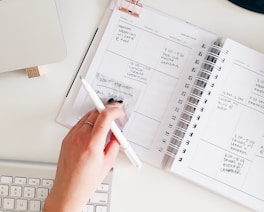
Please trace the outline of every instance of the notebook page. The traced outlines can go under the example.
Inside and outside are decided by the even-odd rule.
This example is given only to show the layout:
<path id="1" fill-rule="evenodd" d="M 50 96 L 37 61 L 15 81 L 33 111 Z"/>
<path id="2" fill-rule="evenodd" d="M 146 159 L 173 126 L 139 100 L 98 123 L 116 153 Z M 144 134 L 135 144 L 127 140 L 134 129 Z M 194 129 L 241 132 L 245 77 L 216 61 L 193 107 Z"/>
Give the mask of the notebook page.
<path id="1" fill-rule="evenodd" d="M 191 69 L 197 60 L 197 56 L 199 52 L 203 53 L 208 50 L 202 47 L 203 45 L 208 46 L 216 39 L 216 35 L 200 29 L 177 19 L 154 10 L 144 6 L 139 19 L 116 9 L 113 13 L 85 78 L 90 82 L 92 86 L 103 101 L 113 97 L 118 100 L 123 100 L 126 114 L 127 114 L 126 124 L 123 130 L 125 135 L 141 158 L 143 160 L 159 166 L 163 155 L 160 146 L 159 132 L 162 127 L 168 108 L 173 108 L 169 104 L 182 76 L 191 74 Z M 70 111 L 68 112 L 71 125 L 77 122 L 81 116 L 93 107 L 92 103 L 87 96 L 83 88 L 81 88 L 76 98 Z"/>
<path id="2" fill-rule="evenodd" d="M 218 74 L 218 79 L 212 79 L 211 83 L 216 83 L 210 96 L 205 97 L 201 102 L 207 99 L 207 103 L 199 106 L 206 109 L 202 112 L 197 113 L 195 117 L 200 116 L 200 121 L 195 120 L 192 124 L 197 123 L 198 127 L 189 131 L 193 133 L 193 138 L 189 137 L 190 145 L 181 162 L 176 159 L 172 167 L 172 171 L 199 183 L 232 199 L 242 204 L 259 211 L 264 211 L 264 114 L 264 55 L 241 45 L 231 40 L 227 39 L 223 47 L 222 53 L 219 60 L 224 59 L 224 63 L 218 62 L 215 67 L 222 66 L 221 71 L 215 70 L 214 72 Z"/>

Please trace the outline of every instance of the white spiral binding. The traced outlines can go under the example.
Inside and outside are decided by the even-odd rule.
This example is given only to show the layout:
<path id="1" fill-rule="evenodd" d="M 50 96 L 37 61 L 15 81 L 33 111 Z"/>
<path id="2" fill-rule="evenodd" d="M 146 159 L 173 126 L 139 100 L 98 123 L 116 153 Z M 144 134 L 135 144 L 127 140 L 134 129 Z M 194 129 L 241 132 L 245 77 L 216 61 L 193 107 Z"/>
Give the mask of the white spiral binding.
<path id="1" fill-rule="evenodd" d="M 219 56 L 222 51 L 222 45 L 220 39 L 211 45 L 195 78 L 195 81 L 188 96 L 182 112 L 172 134 L 164 157 L 162 163 L 162 167 L 165 169 L 169 168 L 177 156 L 180 149 L 184 154 L 187 150 L 185 148 L 181 149 L 181 147 L 184 141 L 188 146 L 190 142 L 189 140 L 185 141 L 186 135 L 187 130 L 193 117 L 195 111 L 198 109 L 203 113 L 203 108 L 197 108 L 199 102 L 204 92 L 208 92 L 210 95 L 210 92 L 206 91 L 206 87 L 209 86 L 213 87 L 213 85 L 209 80 L 211 76 L 213 69 L 221 70 L 221 66 L 216 66 L 216 62 L 220 59 L 223 63 L 225 58 L 220 58 Z M 178 160 L 181 161 L 183 160 L 183 157 L 179 157 Z M 197 124 L 194 124 L 193 128 L 195 128 Z M 192 132 L 188 135 L 192 137 Z M 197 118 L 199 122 L 199 115 Z M 225 55 L 228 52 L 224 52 Z"/>

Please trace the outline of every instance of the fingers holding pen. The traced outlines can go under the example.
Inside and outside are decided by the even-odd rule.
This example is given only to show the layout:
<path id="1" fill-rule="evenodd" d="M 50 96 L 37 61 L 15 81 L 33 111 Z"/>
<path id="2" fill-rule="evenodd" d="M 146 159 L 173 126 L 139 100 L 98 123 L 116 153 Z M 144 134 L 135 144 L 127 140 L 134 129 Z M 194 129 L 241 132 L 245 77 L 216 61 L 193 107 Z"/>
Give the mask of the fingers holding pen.
<path id="1" fill-rule="evenodd" d="M 91 131 L 92 127 L 93 129 L 95 124 L 96 125 L 97 120 L 99 116 L 99 112 L 95 109 L 89 112 L 79 121 L 78 125 L 81 127 L 83 126 L 84 130 L 87 129 Z M 110 108 L 123 108 L 123 101 L 121 100 L 116 101 L 112 98 L 110 98 L 105 105 L 106 109 L 102 112 L 105 113 L 104 111 L 106 111 Z"/>
<path id="2" fill-rule="evenodd" d="M 81 128 L 86 127 L 88 126 L 84 126 L 88 119 L 92 123 L 94 123 L 97 118 L 99 114 L 97 110 L 95 109 L 88 112 L 88 113 L 84 115 L 70 131 L 69 134 L 74 134 L 78 132 Z"/>
<path id="3" fill-rule="evenodd" d="M 93 145 L 98 146 L 103 152 L 105 145 L 106 139 L 110 130 L 111 124 L 114 120 L 122 118 L 124 115 L 124 113 L 122 101 L 116 101 L 112 98 L 108 100 L 108 101 L 105 105 L 105 110 L 104 110 L 100 113 L 95 109 L 89 112 L 81 118 L 77 124 L 71 129 L 68 135 L 69 137 L 73 137 L 77 136 L 76 139 L 72 139 L 75 141 L 87 143 L 89 146 Z"/>
<path id="4" fill-rule="evenodd" d="M 99 148 L 104 149 L 105 145 L 106 138 L 110 130 L 112 122 L 117 119 L 121 118 L 125 115 L 123 110 L 121 106 L 120 105 L 116 106 L 112 106 L 107 106 L 105 110 L 104 110 L 99 114 L 97 119 L 93 127 L 93 131 L 91 133 L 91 137 L 94 138 L 90 141 L 95 143 L 93 144 L 99 147 Z"/>

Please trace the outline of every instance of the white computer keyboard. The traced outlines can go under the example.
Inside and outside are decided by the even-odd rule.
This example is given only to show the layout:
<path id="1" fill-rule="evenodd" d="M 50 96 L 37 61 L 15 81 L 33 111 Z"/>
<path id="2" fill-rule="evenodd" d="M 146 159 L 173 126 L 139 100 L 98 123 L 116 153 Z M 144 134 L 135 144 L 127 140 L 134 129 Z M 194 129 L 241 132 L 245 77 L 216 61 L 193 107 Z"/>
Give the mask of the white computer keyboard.
<path id="1" fill-rule="evenodd" d="M 48 194 L 53 184 L 53 179 L 43 179 L 31 177 L 29 178 L 22 176 L 8 176 L 2 175 L 0 178 L 0 211 L 40 211 L 43 205 L 44 201 Z"/>
<path id="2" fill-rule="evenodd" d="M 42 167 L 37 164 L 27 164 L 25 165 L 22 163 L 17 166 L 16 164 L 8 163 L 7 164 L 0 162 L 0 212 L 11 212 L 30 211 L 38 212 L 42 211 L 43 206 L 46 198 L 50 191 L 53 185 L 56 167 L 52 166 L 46 166 Z M 102 183 L 98 188 L 96 192 L 89 200 L 87 204 L 83 209 L 83 212 L 109 212 L 110 210 L 111 182 L 112 183 L 112 170 L 107 176 Z"/>

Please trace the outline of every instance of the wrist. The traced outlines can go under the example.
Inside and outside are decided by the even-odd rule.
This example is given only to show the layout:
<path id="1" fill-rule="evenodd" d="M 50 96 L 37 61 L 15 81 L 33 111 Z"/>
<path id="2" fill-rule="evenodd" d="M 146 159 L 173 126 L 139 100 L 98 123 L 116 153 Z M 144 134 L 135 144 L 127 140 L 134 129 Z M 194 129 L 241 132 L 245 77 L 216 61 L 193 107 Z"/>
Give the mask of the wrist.
<path id="1" fill-rule="evenodd" d="M 43 208 L 43 212 L 81 212 L 82 210 L 82 208 L 79 203 L 75 201 L 75 198 L 70 195 L 66 195 L 67 192 L 64 191 L 60 192 L 55 192 L 53 188 L 50 193 L 47 197 Z"/>
<path id="2" fill-rule="evenodd" d="M 44 208 L 43 207 L 43 212 L 66 212 L 63 207 L 61 203 L 56 200 L 58 198 L 52 197 L 54 196 L 50 193 L 47 197 L 45 201 Z"/>

